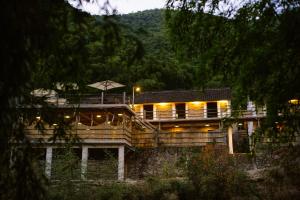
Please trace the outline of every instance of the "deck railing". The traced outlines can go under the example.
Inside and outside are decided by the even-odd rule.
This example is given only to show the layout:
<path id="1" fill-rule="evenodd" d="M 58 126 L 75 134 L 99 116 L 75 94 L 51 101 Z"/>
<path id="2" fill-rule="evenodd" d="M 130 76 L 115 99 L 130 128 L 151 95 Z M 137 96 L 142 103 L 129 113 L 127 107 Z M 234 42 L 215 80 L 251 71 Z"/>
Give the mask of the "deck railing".
<path id="1" fill-rule="evenodd" d="M 82 125 L 75 127 L 70 129 L 72 136 L 76 136 L 81 142 L 92 143 L 124 143 L 131 146 L 132 142 L 132 133 L 129 129 L 124 126 L 112 126 L 108 125 L 88 126 L 82 124 Z M 46 125 L 43 130 L 36 129 L 33 125 L 27 127 L 26 130 L 28 134 L 27 135 L 32 141 L 43 142 L 51 142 L 50 138 L 54 135 L 55 131 L 55 127 Z M 61 138 L 57 138 L 58 140 Z"/>
<path id="2" fill-rule="evenodd" d="M 90 94 L 59 94 L 54 96 L 34 97 L 32 98 L 33 102 L 35 100 L 42 99 L 51 104 L 56 105 L 78 104 L 127 104 L 131 104 L 131 100 L 130 96 L 127 96 L 125 92 L 121 94 L 108 93 Z"/>
<path id="3" fill-rule="evenodd" d="M 140 118 L 152 121 L 169 120 L 182 120 L 187 119 L 191 120 L 196 119 L 194 120 L 203 119 L 210 119 L 223 118 L 235 116 L 247 118 L 247 117 L 251 118 L 252 117 L 262 117 L 266 116 L 266 111 L 264 110 L 258 110 L 254 109 L 250 110 L 232 110 L 231 112 L 230 108 L 226 108 L 228 109 L 222 109 L 218 111 L 217 112 L 214 108 L 213 110 L 207 109 L 191 110 L 193 109 L 183 110 L 179 110 L 157 111 L 148 111 L 144 110 L 143 112 L 136 112 L 137 116 L 141 117 Z"/>

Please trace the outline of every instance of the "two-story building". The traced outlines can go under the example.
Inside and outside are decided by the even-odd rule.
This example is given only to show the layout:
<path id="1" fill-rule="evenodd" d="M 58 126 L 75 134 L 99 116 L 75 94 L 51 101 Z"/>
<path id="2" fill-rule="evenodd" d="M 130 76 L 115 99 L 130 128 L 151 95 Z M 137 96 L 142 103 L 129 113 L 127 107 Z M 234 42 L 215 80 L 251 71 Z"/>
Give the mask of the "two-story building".
<path id="1" fill-rule="evenodd" d="M 108 149 L 117 157 L 117 167 L 116 172 L 118 180 L 123 180 L 126 175 L 126 151 L 132 151 L 137 148 L 178 147 L 200 147 L 212 143 L 228 148 L 230 154 L 234 152 L 234 138 L 242 136 L 242 133 L 247 136 L 251 134 L 258 125 L 260 118 L 264 117 L 264 113 L 258 112 L 254 105 L 249 103 L 247 110 L 243 111 L 239 118 L 238 123 L 233 126 L 226 127 L 223 122 L 225 118 L 230 118 L 232 114 L 231 103 L 231 92 L 229 88 L 223 88 L 219 89 L 208 89 L 201 91 L 191 90 L 144 92 L 135 96 L 135 104 L 133 105 L 126 95 L 118 95 L 106 94 L 105 99 L 91 95 L 78 98 L 81 101 L 77 102 L 68 97 L 62 101 L 49 101 L 50 107 L 46 110 L 36 109 L 34 114 L 27 118 L 28 122 L 27 128 L 31 142 L 38 148 L 44 150 L 45 160 L 45 173 L 50 177 L 52 174 L 53 154 L 60 148 L 64 142 L 63 138 L 60 138 L 60 132 L 64 129 L 70 134 L 75 136 L 79 139 L 73 146 L 82 162 L 80 167 L 82 178 L 87 178 L 93 161 L 100 159 L 101 150 Z M 55 144 L 53 141 L 55 135 Z"/>

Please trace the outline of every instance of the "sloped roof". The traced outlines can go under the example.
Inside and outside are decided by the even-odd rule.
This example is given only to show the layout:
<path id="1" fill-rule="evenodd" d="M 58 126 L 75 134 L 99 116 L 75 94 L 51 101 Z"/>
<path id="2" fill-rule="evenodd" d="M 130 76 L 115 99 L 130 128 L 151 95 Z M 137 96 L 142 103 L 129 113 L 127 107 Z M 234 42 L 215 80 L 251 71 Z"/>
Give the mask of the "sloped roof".
<path id="1" fill-rule="evenodd" d="M 230 100 L 231 98 L 231 92 L 230 88 L 220 88 L 218 89 L 206 89 L 202 91 L 198 90 L 181 90 L 165 91 L 145 92 L 140 94 L 136 94 L 135 97 L 135 102 L 136 104 L 143 103 L 149 103 L 170 102 L 181 102 L 202 101 L 209 101 L 226 100 Z"/>

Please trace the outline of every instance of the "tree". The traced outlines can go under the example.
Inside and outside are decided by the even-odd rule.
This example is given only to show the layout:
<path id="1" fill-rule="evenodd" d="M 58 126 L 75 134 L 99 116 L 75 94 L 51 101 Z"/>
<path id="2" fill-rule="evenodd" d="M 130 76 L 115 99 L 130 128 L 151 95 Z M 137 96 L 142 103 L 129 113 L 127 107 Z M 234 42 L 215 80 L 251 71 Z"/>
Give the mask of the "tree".
<path id="1" fill-rule="evenodd" d="M 170 36 L 176 49 L 183 55 L 191 59 L 195 59 L 200 60 L 199 66 L 205 73 L 209 77 L 216 73 L 222 72 L 223 81 L 232 87 L 235 95 L 236 105 L 240 105 L 245 102 L 248 97 L 253 100 L 258 104 L 266 104 L 268 117 L 266 121 L 266 127 L 274 136 L 279 134 L 273 134 L 277 132 L 292 134 L 299 133 L 299 106 L 291 110 L 291 104 L 287 103 L 292 99 L 300 99 L 300 65 L 299 61 L 300 57 L 300 2 L 296 0 L 277 0 L 243 1 L 238 5 L 232 1 L 221 0 L 215 1 L 199 1 L 189 0 L 185 1 L 177 0 L 168 0 L 168 11 L 166 14 Z M 285 128 L 279 130 L 278 127 L 278 121 L 280 126 Z"/>
<path id="2" fill-rule="evenodd" d="M 56 82 L 77 82 L 81 87 L 89 80 L 90 56 L 98 52 L 102 58 L 108 59 L 114 55 L 121 40 L 120 33 L 113 17 L 106 16 L 97 20 L 86 13 L 81 12 L 70 6 L 67 2 L 60 0 L 53 1 L 48 0 L 42 1 L 30 0 L 28 1 L 11 1 L 4 4 L 0 16 L 1 37 L 0 42 L 1 47 L 0 90 L 1 99 L 0 120 L 0 186 L 3 192 L 0 193 L 0 199 L 46 199 L 45 185 L 46 179 L 38 173 L 34 166 L 34 159 L 30 142 L 26 135 L 24 119 L 25 114 L 22 105 L 31 106 L 30 90 L 38 88 L 54 89 Z M 91 43 L 97 43 L 100 48 L 91 48 Z M 128 56 L 133 52 L 128 51 Z"/>

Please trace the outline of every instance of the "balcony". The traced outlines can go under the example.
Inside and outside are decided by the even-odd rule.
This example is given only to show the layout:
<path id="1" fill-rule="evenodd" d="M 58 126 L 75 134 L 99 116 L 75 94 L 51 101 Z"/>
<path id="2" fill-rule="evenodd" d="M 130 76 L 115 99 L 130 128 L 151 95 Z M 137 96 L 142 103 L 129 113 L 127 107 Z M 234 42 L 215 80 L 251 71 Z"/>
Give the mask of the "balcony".
<path id="1" fill-rule="evenodd" d="M 266 115 L 266 111 L 261 109 L 243 110 L 233 110 L 233 111 L 229 108 L 223 108 L 218 110 L 214 109 L 205 109 L 191 110 L 193 109 L 185 110 L 175 110 L 153 111 L 149 111 L 145 110 L 142 112 L 136 112 L 137 116 L 143 119 L 147 120 L 151 122 L 162 121 L 178 121 L 191 120 L 189 121 L 198 120 L 218 120 L 222 118 L 225 118 L 235 116 L 246 119 L 265 117 Z"/>

